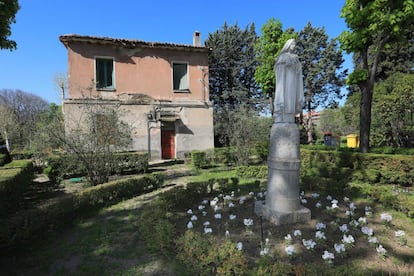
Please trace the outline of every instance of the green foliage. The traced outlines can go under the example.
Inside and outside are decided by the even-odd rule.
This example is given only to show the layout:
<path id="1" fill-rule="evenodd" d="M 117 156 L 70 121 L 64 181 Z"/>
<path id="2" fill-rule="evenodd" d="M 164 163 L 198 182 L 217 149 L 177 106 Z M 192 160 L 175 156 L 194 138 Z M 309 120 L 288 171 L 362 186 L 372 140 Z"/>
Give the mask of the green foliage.
<path id="1" fill-rule="evenodd" d="M 7 156 L 8 158 L 7 154 L 4 154 L 0 153 L 0 166 L 2 166 L 7 163 L 8 163 L 7 160 L 8 162 L 7 158 L 8 160 Z"/>
<path id="2" fill-rule="evenodd" d="M 44 173 L 48 176 L 51 181 L 58 184 L 62 179 L 73 177 L 84 176 L 87 174 L 87 169 L 84 162 L 78 162 L 78 156 L 71 154 L 64 154 L 66 155 L 50 156 L 47 160 L 48 166 L 44 169 Z M 148 168 L 148 154 L 131 152 L 127 152 L 125 153 L 115 153 L 111 156 L 112 162 L 112 166 L 107 168 L 107 175 L 139 173 L 146 172 Z"/>
<path id="3" fill-rule="evenodd" d="M 12 50 L 16 49 L 16 42 L 8 38 L 11 34 L 11 24 L 16 22 L 15 16 L 20 7 L 17 0 L 8 0 L 6 1 L 1 1 L 0 4 L 0 49 L 7 49 Z"/>
<path id="4" fill-rule="evenodd" d="M 338 101 L 342 98 L 341 91 L 346 73 L 341 67 L 343 62 L 342 53 L 337 45 L 337 41 L 333 39 L 329 40 L 324 28 L 316 28 L 309 23 L 299 32 L 295 50 L 299 56 L 302 64 L 303 71 L 305 99 L 304 107 L 309 115 L 316 109 L 320 107 L 334 107 L 338 105 Z M 307 143 L 314 143 L 314 127 L 311 115 L 304 119 L 303 124 L 307 134 Z"/>
<path id="5" fill-rule="evenodd" d="M 188 267 L 198 275 L 243 275 L 247 274 L 247 260 L 243 253 L 236 248 L 236 244 L 229 240 L 219 241 L 209 236 L 204 236 L 197 232 L 191 231 L 187 231 L 177 240 L 176 244 L 178 253 L 177 257 L 182 263 Z"/>
<path id="6" fill-rule="evenodd" d="M 268 173 L 268 169 L 267 166 L 261 165 L 259 166 L 240 166 L 236 168 L 236 174 L 241 177 L 247 178 L 251 178 L 262 179 L 267 178 Z"/>
<path id="7" fill-rule="evenodd" d="M 235 158 L 234 153 L 235 155 L 235 149 L 230 147 L 223 147 L 221 148 L 215 148 L 214 151 L 214 158 L 216 163 L 220 164 L 233 165 L 235 162 Z"/>
<path id="8" fill-rule="evenodd" d="M 144 209 L 141 215 L 140 219 L 139 230 L 145 242 L 146 247 L 152 252 L 157 252 L 165 255 L 172 250 L 173 243 L 176 234 L 174 225 L 168 220 L 169 207 L 164 201 L 160 200 L 156 200 Z"/>
<path id="9" fill-rule="evenodd" d="M 341 15 L 345 20 L 349 30 L 343 32 L 339 37 L 341 43 L 341 47 L 348 53 L 355 53 L 358 57 L 358 62 L 355 67 L 356 72 L 350 80 L 352 83 L 362 78 L 362 73 L 367 75 L 366 81 L 359 81 L 358 85 L 362 94 L 360 105 L 361 110 L 360 115 L 360 151 L 364 153 L 369 151 L 371 121 L 371 110 L 375 77 L 378 69 L 378 65 L 381 61 L 383 50 L 388 46 L 397 43 L 403 43 L 412 39 L 412 26 L 414 22 L 414 0 L 403 0 L 387 1 L 377 0 L 369 1 L 347 0 L 341 11 Z"/>
<path id="10" fill-rule="evenodd" d="M 286 41 L 291 38 L 296 38 L 297 35 L 293 29 L 282 30 L 282 23 L 274 18 L 271 18 L 261 27 L 261 34 L 255 45 L 255 50 L 257 54 L 257 60 L 259 63 L 254 74 L 256 82 L 260 85 L 261 89 L 267 94 L 269 98 L 273 98 L 275 87 L 275 78 L 274 67 L 275 61 Z"/>
<path id="11" fill-rule="evenodd" d="M 227 109 L 223 110 L 225 112 L 215 115 L 220 116 L 219 123 L 216 127 L 216 133 L 220 133 L 220 141 L 225 145 L 229 145 L 231 149 L 228 153 L 230 159 L 234 158 L 234 160 L 229 160 L 228 164 L 234 162 L 239 165 L 246 165 L 252 162 L 251 157 L 255 155 L 255 145 L 259 142 L 268 140 L 272 119 L 270 118 L 258 116 L 255 112 L 246 108 L 239 108 L 241 109 L 231 111 Z"/>
<path id="12" fill-rule="evenodd" d="M 20 90 L 4 89 L 0 89 L 0 125 L 4 139 L 6 139 L 13 150 L 18 149 L 31 148 L 36 131 L 36 125 L 39 119 L 39 115 L 48 107 L 48 102 L 37 95 Z M 1 36 L 0 38 L 0 44 L 1 42 Z"/>
<path id="13" fill-rule="evenodd" d="M 348 77 L 347 81 L 346 82 L 347 85 L 357 84 L 363 81 L 367 80 L 368 76 L 368 70 L 366 69 L 355 69 Z"/>
<path id="14" fill-rule="evenodd" d="M 0 168 L 0 217 L 4 217 L 11 214 L 19 207 L 21 202 L 23 199 L 23 195 L 30 185 L 34 175 L 33 163 L 29 160 L 18 160 L 7 164 Z"/>
<path id="15" fill-rule="evenodd" d="M 333 108 L 325 109 L 321 112 L 319 122 L 318 120 L 317 128 L 321 133 L 330 132 L 336 135 L 347 135 L 353 133 L 357 130 L 357 124 L 351 124 L 346 121 L 343 107 L 339 108 Z M 345 144 L 346 142 L 346 136 L 345 138 Z"/>
<path id="16" fill-rule="evenodd" d="M 294 272 L 293 265 L 285 261 L 274 260 L 274 259 L 267 256 L 262 256 L 259 260 L 253 272 L 252 271 L 253 275 L 261 275 L 265 276 L 280 275 L 290 275 Z"/>
<path id="17" fill-rule="evenodd" d="M 22 210 L 13 215 L 1 219 L 0 223 L 4 226 L 0 228 L 0 246 L 22 243 L 36 235 L 43 234 L 47 230 L 52 227 L 69 222 L 76 216 L 103 206 L 109 205 L 141 194 L 152 190 L 159 186 L 160 177 L 151 176 L 140 176 L 122 179 L 91 187 L 77 193 L 57 198 L 35 208 L 26 210 Z"/>
<path id="18" fill-rule="evenodd" d="M 194 167 L 199 169 L 206 168 L 210 166 L 210 163 L 208 159 L 207 160 L 207 155 L 205 151 L 199 151 L 193 150 L 191 153 L 191 157 L 192 163 Z"/>
<path id="19" fill-rule="evenodd" d="M 301 184 L 305 189 L 316 190 L 326 193 L 334 193 L 341 194 L 347 187 L 348 183 L 357 181 L 374 185 L 380 184 L 395 185 L 406 187 L 410 187 L 414 185 L 414 180 L 411 173 L 414 169 L 413 156 L 383 155 L 371 154 L 365 155 L 358 153 L 339 151 L 331 150 L 333 151 L 309 150 L 301 149 L 301 156 L 302 164 L 300 172 Z"/>
<path id="20" fill-rule="evenodd" d="M 253 109 L 260 108 L 261 91 L 258 88 L 254 78 L 254 74 L 257 63 L 255 59 L 254 44 L 256 43 L 257 37 L 254 24 L 248 26 L 243 30 L 236 24 L 231 27 L 225 22 L 221 29 L 209 34 L 205 42 L 206 47 L 213 49 L 209 56 L 209 72 L 210 100 L 214 103 L 214 109 L 217 113 L 226 106 L 230 110 L 234 110 L 242 106 L 248 106 Z"/>
<path id="21" fill-rule="evenodd" d="M 412 108 L 414 105 L 414 75 L 410 74 L 395 73 L 386 80 L 378 84 L 375 88 L 375 92 L 376 96 L 373 102 L 373 112 L 375 115 L 372 121 L 372 144 L 376 146 L 401 147 L 414 147 L 414 117 Z"/>
<path id="22" fill-rule="evenodd" d="M 258 158 L 259 158 L 260 162 L 264 162 L 267 161 L 269 152 L 270 144 L 270 139 L 264 139 L 264 140 L 256 142 L 254 146 L 254 151 Z"/>

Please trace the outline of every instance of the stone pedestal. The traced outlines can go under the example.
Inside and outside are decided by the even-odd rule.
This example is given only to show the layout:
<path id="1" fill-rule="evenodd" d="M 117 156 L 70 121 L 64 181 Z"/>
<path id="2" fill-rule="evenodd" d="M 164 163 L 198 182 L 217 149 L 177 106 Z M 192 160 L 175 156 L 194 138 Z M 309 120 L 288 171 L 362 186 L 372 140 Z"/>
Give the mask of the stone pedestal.
<path id="1" fill-rule="evenodd" d="M 258 201 L 255 205 L 255 213 L 277 225 L 309 221 L 311 218 L 311 214 L 310 210 L 300 205 L 299 190 L 299 175 L 301 160 L 300 162 L 299 143 L 299 131 L 296 123 L 278 123 L 273 124 L 270 137 L 270 147 L 268 161 L 268 181 L 267 186 L 266 201 Z"/>

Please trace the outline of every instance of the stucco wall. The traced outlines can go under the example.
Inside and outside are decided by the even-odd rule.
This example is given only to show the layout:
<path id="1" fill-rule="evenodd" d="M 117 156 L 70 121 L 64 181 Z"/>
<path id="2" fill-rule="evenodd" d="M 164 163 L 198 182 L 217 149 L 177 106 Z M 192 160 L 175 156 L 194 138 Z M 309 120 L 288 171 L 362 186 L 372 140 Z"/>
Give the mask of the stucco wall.
<path id="1" fill-rule="evenodd" d="M 98 45 L 74 42 L 68 47 L 68 68 L 69 98 L 81 98 L 90 94 L 95 95 L 99 95 L 106 98 L 114 98 L 123 93 L 139 93 L 151 95 L 151 97 L 161 100 L 184 99 L 193 99 L 197 100 L 208 101 L 208 77 L 206 73 L 208 70 L 208 58 L 207 53 L 150 48 L 135 49 L 131 52 L 106 45 Z M 95 71 L 95 57 L 114 57 L 115 83 L 115 91 L 108 92 L 96 90 L 93 84 Z M 189 66 L 188 76 L 189 78 L 189 93 L 178 93 L 173 91 L 172 74 L 172 62 L 188 62 Z M 132 57 L 127 55 L 132 53 Z"/>
<path id="2" fill-rule="evenodd" d="M 116 101 L 109 102 L 102 101 L 102 104 L 107 106 L 104 110 L 112 107 L 117 108 L 120 119 L 131 126 L 132 144 L 128 150 L 147 152 L 149 151 L 148 142 L 150 142 L 151 155 L 152 159 L 161 159 L 161 130 L 163 117 L 161 120 L 148 122 L 148 115 L 156 107 L 160 110 L 176 115 L 176 119 L 173 123 L 175 131 L 175 149 L 176 157 L 180 158 L 193 150 L 204 150 L 214 148 L 213 112 L 212 107 L 199 102 L 198 104 L 193 103 L 169 104 L 164 105 L 158 104 L 127 104 Z M 75 100 L 66 100 L 64 103 L 65 127 L 66 131 L 70 131 L 75 127 L 81 126 L 86 127 L 87 117 L 89 111 L 91 107 L 89 103 L 85 103 Z M 94 104 L 98 103 L 95 100 Z M 147 136 L 150 132 L 150 137 Z"/>

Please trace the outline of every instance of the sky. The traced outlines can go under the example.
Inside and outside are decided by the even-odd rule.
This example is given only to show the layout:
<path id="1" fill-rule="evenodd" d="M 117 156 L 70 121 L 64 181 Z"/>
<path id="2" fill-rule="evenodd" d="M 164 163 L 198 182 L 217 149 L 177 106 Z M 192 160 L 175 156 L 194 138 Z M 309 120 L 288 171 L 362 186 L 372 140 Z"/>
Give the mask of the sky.
<path id="1" fill-rule="evenodd" d="M 299 32 L 309 21 L 315 27 L 324 27 L 330 38 L 334 38 L 347 28 L 344 19 L 340 17 L 340 11 L 346 0 L 257 0 L 253 1 L 233 0 L 216 0 L 202 1 L 180 0 L 64 0 L 19 0 L 20 8 L 16 16 L 16 23 L 11 25 L 12 34 L 9 38 L 17 42 L 17 50 L 0 50 L 0 89 L 16 89 L 35 94 L 50 102 L 61 103 L 60 93 L 55 84 L 55 76 L 67 74 L 67 50 L 59 40 L 59 36 L 65 34 L 73 34 L 141 40 L 153 42 L 192 44 L 193 31 L 200 31 L 202 44 L 209 34 L 221 29 L 225 21 L 230 25 L 237 25 L 243 29 L 254 22 L 258 36 L 261 28 L 269 19 L 274 18 L 281 21 L 284 29 L 292 27 Z M 350 56 L 345 56 L 344 68 L 351 68 L 352 62 Z"/>

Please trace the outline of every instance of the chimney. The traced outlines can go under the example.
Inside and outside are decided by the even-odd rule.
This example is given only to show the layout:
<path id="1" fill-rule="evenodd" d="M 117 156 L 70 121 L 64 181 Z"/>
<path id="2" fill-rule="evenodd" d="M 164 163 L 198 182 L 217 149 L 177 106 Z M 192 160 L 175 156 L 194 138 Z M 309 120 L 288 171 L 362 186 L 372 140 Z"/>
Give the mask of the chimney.
<path id="1" fill-rule="evenodd" d="M 202 46 L 201 45 L 201 36 L 199 31 L 195 31 L 193 35 L 193 46 L 198 47 Z"/>

